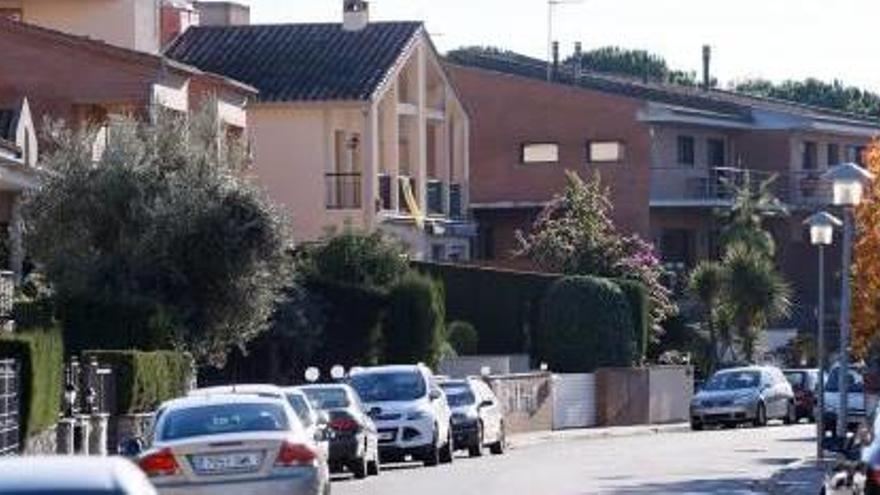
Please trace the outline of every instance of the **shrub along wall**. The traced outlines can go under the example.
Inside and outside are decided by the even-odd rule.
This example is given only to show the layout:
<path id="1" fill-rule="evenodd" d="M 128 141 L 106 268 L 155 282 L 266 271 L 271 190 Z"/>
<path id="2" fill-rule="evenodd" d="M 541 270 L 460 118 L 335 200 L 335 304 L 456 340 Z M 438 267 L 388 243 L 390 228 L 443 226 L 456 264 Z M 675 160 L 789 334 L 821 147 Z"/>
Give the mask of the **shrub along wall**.
<path id="1" fill-rule="evenodd" d="M 192 379 L 193 360 L 189 354 L 172 351 L 141 352 L 137 351 L 87 351 L 83 353 L 85 362 L 94 356 L 100 364 L 111 367 L 116 378 L 117 404 L 117 411 L 111 411 L 112 414 L 130 414 L 151 412 L 162 402 L 185 394 Z"/>
<path id="2" fill-rule="evenodd" d="M 443 288 L 441 284 L 424 275 L 413 272 L 406 275 L 390 289 L 388 297 L 388 308 L 383 329 L 384 351 L 384 361 L 390 364 L 425 362 L 428 366 L 435 367 L 438 363 L 444 340 L 444 323 L 445 317 Z"/>
<path id="3" fill-rule="evenodd" d="M 650 301 L 648 292 L 642 284 L 636 281 L 623 279 L 616 279 L 615 281 L 622 291 L 628 302 L 631 312 L 631 321 L 634 326 L 633 333 L 636 345 L 636 361 L 640 361 L 644 360 L 648 348 L 650 312 Z"/>
<path id="4" fill-rule="evenodd" d="M 42 329 L 34 328 L 7 335 L 0 336 L 0 358 L 16 358 L 20 362 L 21 392 L 20 402 L 21 406 L 20 425 L 23 440 L 49 428 L 56 423 L 61 407 L 64 355 L 63 341 L 60 329 L 54 326 Z"/>

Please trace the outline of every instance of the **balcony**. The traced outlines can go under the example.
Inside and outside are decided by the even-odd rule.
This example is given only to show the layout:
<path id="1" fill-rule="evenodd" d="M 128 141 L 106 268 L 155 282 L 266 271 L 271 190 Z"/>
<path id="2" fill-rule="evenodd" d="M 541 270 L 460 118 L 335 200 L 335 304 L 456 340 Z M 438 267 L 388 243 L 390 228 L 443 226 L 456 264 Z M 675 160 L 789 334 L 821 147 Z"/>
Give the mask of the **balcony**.
<path id="1" fill-rule="evenodd" d="M 445 184 L 441 181 L 436 179 L 428 179 L 426 188 L 427 208 L 427 214 L 433 216 L 440 216 L 444 215 L 444 189 Z"/>
<path id="2" fill-rule="evenodd" d="M 771 183 L 770 190 L 784 203 L 793 208 L 811 208 L 829 203 L 831 198 L 831 188 L 829 183 L 820 178 L 823 170 L 773 173 L 765 171 L 726 167 L 718 167 L 709 169 L 680 167 L 660 167 L 651 169 L 651 179 L 650 202 L 652 207 L 723 207 L 732 205 L 736 189 L 747 184 L 756 191 L 760 184 L 774 176 L 775 180 Z"/>
<path id="3" fill-rule="evenodd" d="M 354 173 L 325 173 L 326 201 L 326 208 L 334 210 L 349 209 L 359 209 L 362 207 L 361 174 L 354 171 Z"/>

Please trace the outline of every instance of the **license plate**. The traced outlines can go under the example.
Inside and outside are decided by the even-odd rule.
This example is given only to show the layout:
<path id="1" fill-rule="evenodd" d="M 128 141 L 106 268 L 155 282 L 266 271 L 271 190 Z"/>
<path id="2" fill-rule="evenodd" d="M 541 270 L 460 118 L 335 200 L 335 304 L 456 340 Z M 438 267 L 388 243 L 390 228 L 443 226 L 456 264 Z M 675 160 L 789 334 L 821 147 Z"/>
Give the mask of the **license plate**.
<path id="1" fill-rule="evenodd" d="M 214 474 L 234 472 L 249 472 L 258 470 L 263 461 L 263 454 L 256 452 L 243 452 L 241 453 L 234 453 L 211 455 L 195 456 L 192 460 L 194 469 L 197 473 L 204 474 Z"/>
<path id="2" fill-rule="evenodd" d="M 384 441 L 388 441 L 393 440 L 395 435 L 393 431 L 388 431 L 386 432 L 379 432 L 378 437 L 379 440 Z"/>

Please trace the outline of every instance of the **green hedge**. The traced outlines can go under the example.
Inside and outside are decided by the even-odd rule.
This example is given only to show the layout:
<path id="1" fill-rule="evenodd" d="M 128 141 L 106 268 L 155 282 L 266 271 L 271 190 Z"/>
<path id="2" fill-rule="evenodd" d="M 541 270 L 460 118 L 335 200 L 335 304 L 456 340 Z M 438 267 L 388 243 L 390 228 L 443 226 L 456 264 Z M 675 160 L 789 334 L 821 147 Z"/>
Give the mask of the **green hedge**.
<path id="1" fill-rule="evenodd" d="M 115 414 L 128 414 L 152 412 L 162 402 L 183 395 L 186 391 L 192 377 L 192 358 L 189 354 L 172 351 L 143 352 L 139 351 L 87 351 L 82 354 L 86 362 L 94 356 L 102 366 L 111 366 L 116 379 L 117 402 Z"/>
<path id="2" fill-rule="evenodd" d="M 587 276 L 575 276 L 560 279 L 548 290 L 544 300 L 543 317 L 537 349 L 540 357 L 547 362 L 553 371 L 578 373 L 593 372 L 596 368 L 612 366 L 630 366 L 636 359 L 636 345 L 633 333 L 632 311 L 626 296 L 617 284 L 610 280 Z"/>
<path id="3" fill-rule="evenodd" d="M 404 276 L 390 289 L 387 313 L 383 327 L 384 353 L 385 362 L 392 364 L 401 364 L 423 362 L 432 367 L 437 365 L 445 339 L 444 328 L 445 315 L 443 287 L 428 276 L 412 272 Z"/>
<path id="4" fill-rule="evenodd" d="M 64 352 L 63 341 L 60 329 L 56 327 L 50 327 L 46 329 L 31 329 L 21 332 L 0 337 L 0 357 L 18 359 L 21 367 L 21 395 L 20 399 L 21 409 L 21 430 L 23 439 L 47 429 L 56 423 L 61 409 L 61 403 L 64 362 Z"/>
<path id="5" fill-rule="evenodd" d="M 645 358 L 648 346 L 650 318 L 650 301 L 648 293 L 644 285 L 636 281 L 621 279 L 614 280 L 628 300 L 631 312 L 631 319 L 634 326 L 633 333 L 635 339 L 637 356 L 637 360 L 641 361 Z"/>
<path id="6" fill-rule="evenodd" d="M 472 355 L 478 353 L 478 347 L 479 337 L 477 332 L 473 325 L 468 322 L 458 321 L 453 321 L 447 327 L 447 332 L 449 343 L 458 354 L 463 355 Z"/>

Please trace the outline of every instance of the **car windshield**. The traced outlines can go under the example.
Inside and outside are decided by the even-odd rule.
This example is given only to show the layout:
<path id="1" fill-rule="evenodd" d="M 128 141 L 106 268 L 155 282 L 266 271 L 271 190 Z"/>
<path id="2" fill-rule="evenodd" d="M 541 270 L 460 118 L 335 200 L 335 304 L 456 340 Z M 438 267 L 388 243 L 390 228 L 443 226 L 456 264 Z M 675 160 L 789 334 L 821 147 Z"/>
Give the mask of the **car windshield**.
<path id="1" fill-rule="evenodd" d="M 309 407 L 307 400 L 303 395 L 297 394 L 286 394 L 288 401 L 300 420 L 304 427 L 310 427 L 312 422 Z"/>
<path id="2" fill-rule="evenodd" d="M 857 372 L 851 371 L 848 375 L 848 392 L 853 392 L 860 393 L 864 391 L 864 384 L 862 375 Z M 834 368 L 828 376 L 825 386 L 825 392 L 839 392 L 839 368 Z"/>
<path id="3" fill-rule="evenodd" d="M 349 408 L 350 402 L 346 390 L 341 388 L 310 388 L 303 391 L 315 407 L 322 410 L 339 409 Z"/>
<path id="4" fill-rule="evenodd" d="M 399 372 L 382 372 L 357 374 L 351 377 L 351 384 L 364 402 L 403 401 L 415 400 L 424 397 L 426 393 L 425 381 L 418 371 L 401 371 Z"/>
<path id="5" fill-rule="evenodd" d="M 462 388 L 444 388 L 447 398 L 448 404 L 452 407 L 466 406 L 475 404 L 476 399 L 472 391 L 467 388 Z"/>
<path id="6" fill-rule="evenodd" d="M 704 390 L 711 391 L 733 390 L 755 388 L 760 382 L 760 372 L 756 371 L 730 371 L 726 372 L 721 372 L 717 373 L 710 378 L 703 388 Z"/>
<path id="7" fill-rule="evenodd" d="M 237 403 L 187 408 L 169 411 L 165 413 L 161 429 L 160 439 L 167 441 L 200 436 L 218 435 L 230 433 L 265 431 L 283 431 L 289 429 L 289 424 L 283 408 L 280 404 L 262 403 Z"/>

